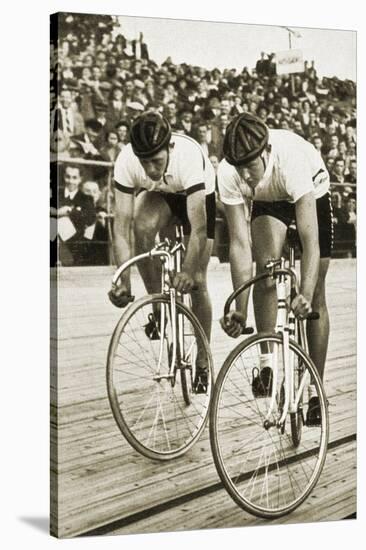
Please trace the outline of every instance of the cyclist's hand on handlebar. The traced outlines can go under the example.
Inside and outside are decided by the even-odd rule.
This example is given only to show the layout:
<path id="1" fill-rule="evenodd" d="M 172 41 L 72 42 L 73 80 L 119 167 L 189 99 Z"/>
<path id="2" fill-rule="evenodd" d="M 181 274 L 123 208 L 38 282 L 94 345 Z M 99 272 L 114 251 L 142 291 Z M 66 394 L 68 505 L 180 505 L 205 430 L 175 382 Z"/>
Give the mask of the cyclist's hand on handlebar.
<path id="1" fill-rule="evenodd" d="M 182 272 L 176 273 L 173 279 L 173 287 L 178 291 L 184 293 L 188 293 L 193 289 L 194 285 L 194 281 L 193 277 L 183 270 Z"/>
<path id="2" fill-rule="evenodd" d="M 108 294 L 109 298 L 113 305 L 117 307 L 122 308 L 126 307 L 128 304 L 134 300 L 134 296 L 131 296 L 130 289 L 125 285 L 119 285 L 119 286 L 112 284 L 112 287 Z"/>
<path id="3" fill-rule="evenodd" d="M 304 319 L 311 313 L 312 309 L 310 301 L 307 300 L 302 294 L 298 294 L 294 299 L 291 304 L 291 307 L 296 317 L 300 319 Z"/>
<path id="4" fill-rule="evenodd" d="M 242 330 L 246 323 L 246 317 L 241 313 L 237 311 L 231 311 L 220 320 L 221 327 L 230 337 L 236 338 L 242 334 Z"/>

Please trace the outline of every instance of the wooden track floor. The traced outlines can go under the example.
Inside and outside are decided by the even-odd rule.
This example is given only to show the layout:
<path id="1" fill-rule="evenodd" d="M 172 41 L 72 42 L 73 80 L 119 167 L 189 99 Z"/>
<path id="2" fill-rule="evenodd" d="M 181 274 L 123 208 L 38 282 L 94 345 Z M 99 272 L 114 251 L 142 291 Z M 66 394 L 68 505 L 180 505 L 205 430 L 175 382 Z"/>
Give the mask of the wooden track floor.
<path id="1" fill-rule="evenodd" d="M 59 268 L 58 279 L 58 311 L 53 311 L 52 316 L 58 316 L 57 335 L 52 333 L 51 352 L 57 359 L 57 368 L 51 372 L 51 439 L 52 443 L 51 480 L 53 495 L 51 521 L 53 534 L 63 538 L 82 534 L 137 533 L 254 525 L 269 522 L 251 516 L 238 507 L 221 486 L 211 455 L 207 427 L 198 443 L 183 457 L 165 463 L 148 460 L 133 450 L 121 434 L 112 416 L 107 397 L 105 375 L 106 356 L 110 337 L 121 312 L 110 304 L 107 298 L 112 269 L 108 267 Z M 331 328 L 325 383 L 329 404 L 331 445 L 321 478 L 311 495 L 296 511 L 273 523 L 286 523 L 341 519 L 356 513 L 356 260 L 332 260 L 327 289 Z M 237 343 L 224 334 L 218 323 L 225 300 L 231 290 L 228 264 L 211 263 L 209 274 L 209 287 L 213 303 L 213 322 L 212 346 L 216 375 L 228 353 Z M 133 289 L 136 297 L 144 294 L 138 275 L 133 274 Z"/>

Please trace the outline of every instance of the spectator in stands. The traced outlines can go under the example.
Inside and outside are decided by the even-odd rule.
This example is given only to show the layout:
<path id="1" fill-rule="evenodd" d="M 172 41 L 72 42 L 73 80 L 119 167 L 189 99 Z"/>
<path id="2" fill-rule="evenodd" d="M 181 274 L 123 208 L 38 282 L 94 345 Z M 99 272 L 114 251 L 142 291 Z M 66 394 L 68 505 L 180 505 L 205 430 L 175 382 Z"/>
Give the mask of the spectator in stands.
<path id="1" fill-rule="evenodd" d="M 170 102 L 171 101 L 175 102 L 177 97 L 177 92 L 176 92 L 174 84 L 170 82 L 167 83 L 164 93 L 163 103 L 166 104 Z"/>
<path id="2" fill-rule="evenodd" d="M 72 33 L 61 38 L 59 51 L 55 51 L 52 67 L 53 113 L 51 143 L 52 150 L 65 159 L 71 155 L 94 159 L 112 157 L 117 131 L 119 148 L 127 144 L 128 126 L 134 118 L 144 110 L 150 109 L 167 114 L 174 129 L 189 135 L 202 133 L 202 146 L 222 158 L 222 132 L 231 117 L 243 111 L 250 111 L 259 116 L 272 128 L 289 128 L 312 141 L 325 159 L 330 172 L 338 156 L 345 162 L 344 183 L 354 183 L 356 179 L 356 91 L 354 83 L 334 78 L 318 78 L 313 61 L 305 63 L 305 73 L 294 75 L 295 95 L 292 94 L 291 76 L 274 74 L 274 56 L 262 53 L 255 69 L 250 70 L 245 66 L 240 73 L 235 69 L 214 69 L 210 71 L 184 63 L 175 65 L 170 57 L 160 65 L 143 55 L 144 44 L 141 38 L 128 42 L 121 34 L 114 39 L 110 29 L 96 32 L 96 19 L 89 25 L 79 25 L 79 18 L 73 15 Z M 92 148 L 95 136 L 91 133 L 90 145 L 84 135 L 89 133 L 84 122 L 99 119 L 105 131 L 94 144 L 94 148 L 104 154 L 99 157 Z M 101 118 L 100 107 L 108 109 Z M 346 199 L 351 191 L 343 189 Z M 56 90 L 62 90 L 57 99 Z"/>
<path id="3" fill-rule="evenodd" d="M 90 82 L 92 93 L 92 98 L 93 106 L 96 104 L 107 104 L 107 98 L 109 91 L 110 93 L 111 85 L 108 81 L 102 79 L 102 73 L 100 68 L 95 64 L 91 69 L 92 76 Z"/>
<path id="4" fill-rule="evenodd" d="M 118 138 L 118 145 L 120 150 L 126 145 L 129 143 L 129 128 L 130 126 L 127 120 L 121 120 L 116 124 L 115 128 L 117 132 Z"/>
<path id="5" fill-rule="evenodd" d="M 216 155 L 216 149 L 213 144 L 209 142 L 209 134 L 208 127 L 206 123 L 200 123 L 197 127 L 197 132 L 195 137 L 197 141 L 200 145 L 205 154 L 209 157 L 212 155 Z"/>
<path id="6" fill-rule="evenodd" d="M 268 58 L 265 52 L 261 52 L 260 57 L 260 58 L 256 63 L 256 73 L 257 71 L 258 76 L 268 75 Z"/>
<path id="7" fill-rule="evenodd" d="M 317 120 L 316 113 L 314 112 L 310 112 L 309 115 L 309 122 L 307 126 L 305 128 L 305 132 L 308 139 L 310 138 L 310 139 L 316 135 L 320 136 L 321 132 L 321 129 Z"/>
<path id="8" fill-rule="evenodd" d="M 126 115 L 127 119 L 131 122 L 144 111 L 144 107 L 140 102 L 134 101 L 132 102 L 127 102 L 126 105 Z"/>
<path id="9" fill-rule="evenodd" d="M 115 85 L 111 91 L 111 98 L 108 103 L 107 111 L 106 115 L 108 122 L 108 127 L 114 127 L 125 115 L 125 105 L 123 101 L 123 95 L 122 86 Z"/>
<path id="10" fill-rule="evenodd" d="M 335 159 L 339 157 L 339 140 L 338 135 L 334 134 L 330 136 L 329 147 L 328 151 L 327 152 L 327 157 L 329 158 L 331 157 Z"/>
<path id="11" fill-rule="evenodd" d="M 85 195 L 92 197 L 96 213 L 95 221 L 86 229 L 85 234 L 86 241 L 85 246 L 86 255 L 85 262 L 88 265 L 108 265 L 108 240 L 107 211 L 101 203 L 101 194 L 98 183 L 94 181 L 87 181 L 82 184 L 82 190 Z"/>
<path id="12" fill-rule="evenodd" d="M 101 127 L 102 127 L 97 140 L 96 143 L 97 148 L 100 149 L 103 147 L 106 142 L 107 134 L 110 129 L 113 129 L 115 124 L 111 121 L 108 120 L 107 115 L 107 104 L 96 104 L 95 107 L 96 117 L 95 115 L 95 120 L 100 123 Z"/>
<path id="13" fill-rule="evenodd" d="M 349 164 L 349 170 L 348 174 L 346 174 L 344 179 L 345 183 L 357 184 L 357 161 L 355 160 L 351 160 Z"/>
<path id="14" fill-rule="evenodd" d="M 132 80 L 129 79 L 124 82 L 123 89 L 123 100 L 125 104 L 125 105 L 134 101 L 134 96 L 135 88 L 134 84 Z"/>
<path id="15" fill-rule="evenodd" d="M 82 173 L 79 166 L 71 164 L 65 167 L 64 178 L 64 188 L 59 191 L 59 198 L 57 214 L 58 220 L 58 228 L 60 239 L 60 259 L 62 265 L 85 265 L 87 252 L 86 241 L 84 233 L 88 226 L 94 223 L 96 216 L 96 212 L 92 198 L 85 195 L 81 190 L 82 178 Z"/>
<path id="16" fill-rule="evenodd" d="M 305 133 L 301 122 L 300 120 L 294 120 L 293 125 L 293 131 L 298 135 L 306 139 Z"/>
<path id="17" fill-rule="evenodd" d="M 58 104 L 56 107 L 53 116 L 56 120 L 53 127 L 62 131 L 65 137 L 69 137 L 84 132 L 84 121 L 80 113 L 73 108 L 73 97 L 70 89 L 65 89 L 60 91 Z"/>
<path id="18" fill-rule="evenodd" d="M 332 116 L 326 116 L 321 115 L 320 120 L 324 120 L 324 126 L 322 129 L 323 135 L 323 139 L 325 147 L 328 151 L 332 148 L 334 148 L 334 144 L 335 142 L 336 141 L 332 140 L 332 137 L 337 135 L 337 127 Z"/>
<path id="19" fill-rule="evenodd" d="M 335 161 L 335 159 L 331 157 L 330 158 L 326 158 L 326 166 L 328 171 L 330 175 L 330 180 L 332 184 L 333 181 L 332 177 Z"/>
<path id="20" fill-rule="evenodd" d="M 355 128 L 352 123 L 349 123 L 346 127 L 346 133 L 345 137 L 348 144 L 351 142 L 357 143 L 356 142 L 356 133 Z"/>
<path id="21" fill-rule="evenodd" d="M 332 183 L 334 183 L 342 185 L 345 183 L 345 162 L 343 158 L 339 157 L 336 157 L 334 163 L 334 167 L 332 172 L 330 175 Z"/>
<path id="22" fill-rule="evenodd" d="M 62 79 L 67 85 L 67 81 L 73 81 L 74 77 L 74 73 L 72 69 L 73 65 L 71 58 L 67 57 L 63 59 L 61 75 L 62 75 Z"/>
<path id="23" fill-rule="evenodd" d="M 348 197 L 346 204 L 347 208 L 348 217 L 346 222 L 351 224 L 356 225 L 356 197 L 354 193 L 351 193 Z"/>
<path id="24" fill-rule="evenodd" d="M 185 108 L 180 112 L 179 117 L 179 124 L 178 128 L 180 127 L 184 132 L 187 136 L 193 137 L 194 132 L 193 121 L 193 115 L 190 109 L 189 108 Z"/>
<path id="25" fill-rule="evenodd" d="M 322 156 L 323 156 L 323 143 L 321 138 L 318 134 L 314 134 L 311 140 L 311 141 L 316 149 L 317 149 Z"/>
<path id="26" fill-rule="evenodd" d="M 229 114 L 231 118 L 243 112 L 244 110 L 242 103 L 242 99 L 241 99 L 240 95 L 234 95 L 233 99 L 233 103 L 234 103 L 231 109 Z"/>
<path id="27" fill-rule="evenodd" d="M 338 144 L 339 157 L 343 158 L 345 160 L 346 168 L 347 170 L 347 146 L 345 141 L 344 140 L 340 140 Z"/>
<path id="28" fill-rule="evenodd" d="M 215 172 L 215 174 L 217 174 L 217 170 L 219 165 L 219 160 L 217 156 L 215 155 L 211 155 L 210 154 L 209 159 L 211 163 L 214 168 Z"/>
<path id="29" fill-rule="evenodd" d="M 351 243 L 351 247 L 352 255 L 355 256 L 356 240 L 357 219 L 356 208 L 356 198 L 354 193 L 350 193 L 347 198 L 345 203 L 345 207 L 346 223 L 343 227 L 343 237 Z"/>
<path id="30" fill-rule="evenodd" d="M 119 146 L 118 138 L 118 134 L 116 130 L 112 130 L 107 133 L 106 140 L 106 144 L 101 148 L 100 152 L 103 159 L 108 162 L 115 162 L 116 159 L 121 149 Z"/>
<path id="31" fill-rule="evenodd" d="M 78 95 L 78 99 L 80 107 L 80 112 L 84 120 L 94 118 L 95 114 L 93 103 L 94 98 L 92 77 L 91 70 L 89 66 L 84 66 L 82 69 L 81 76 L 77 82 Z"/>
<path id="32" fill-rule="evenodd" d="M 226 128 L 229 122 L 229 117 L 227 113 L 221 113 L 218 118 L 218 125 L 212 125 L 211 132 L 212 137 L 211 142 L 216 155 L 221 160 L 223 157 L 222 149 L 223 147 L 223 142 L 225 134 Z"/>
<path id="33" fill-rule="evenodd" d="M 135 80 L 134 82 L 135 86 L 134 100 L 139 103 L 143 105 L 144 109 L 145 108 L 149 101 L 145 93 L 145 86 L 143 82 L 139 80 Z"/>
<path id="34" fill-rule="evenodd" d="M 268 111 L 266 107 L 262 104 L 261 103 L 258 107 L 257 116 L 263 120 L 265 122 L 266 122 L 268 115 Z"/>
<path id="35" fill-rule="evenodd" d="M 171 100 L 166 104 L 165 111 L 165 115 L 169 121 L 170 124 L 173 129 L 177 129 L 179 127 L 179 123 L 177 113 L 177 104 L 175 100 Z"/>
<path id="36" fill-rule="evenodd" d="M 103 129 L 102 125 L 95 119 L 90 119 L 85 122 L 85 132 L 72 138 L 69 149 L 72 156 L 92 160 L 101 160 L 101 154 L 97 147 L 100 135 Z"/>
<path id="37" fill-rule="evenodd" d="M 353 160 L 357 160 L 357 147 L 356 142 L 352 140 L 350 141 L 349 142 L 346 138 L 347 150 L 347 155 L 350 163 Z"/>

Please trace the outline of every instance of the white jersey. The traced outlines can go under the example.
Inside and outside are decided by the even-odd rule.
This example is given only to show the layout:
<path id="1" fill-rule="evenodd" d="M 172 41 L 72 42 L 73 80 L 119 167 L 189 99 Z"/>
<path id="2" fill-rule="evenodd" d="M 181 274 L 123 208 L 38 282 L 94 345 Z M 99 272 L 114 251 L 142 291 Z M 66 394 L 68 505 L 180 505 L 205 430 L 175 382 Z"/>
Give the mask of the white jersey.
<path id="1" fill-rule="evenodd" d="M 178 193 L 189 194 L 199 189 L 205 189 L 206 195 L 213 193 L 215 189 L 215 173 L 211 163 L 197 142 L 188 136 L 173 133 L 169 147 L 169 159 L 167 168 L 163 178 L 158 182 L 154 181 L 147 176 L 138 158 L 133 152 L 131 144 L 124 147 L 117 157 L 114 168 L 114 178 L 116 188 L 124 192 L 131 193 L 139 189 L 168 193 Z"/>
<path id="2" fill-rule="evenodd" d="M 320 154 L 314 146 L 293 132 L 285 130 L 269 130 L 269 143 L 271 147 L 268 164 L 262 179 L 255 188 L 254 195 L 252 190 L 239 175 L 235 168 L 224 160 L 221 161 L 218 170 L 218 184 L 220 196 L 223 203 L 233 205 L 246 203 L 249 198 L 255 201 L 275 202 L 284 201 L 295 203 L 304 195 L 313 191 L 316 199 L 327 193 L 330 185 L 329 175 Z"/>

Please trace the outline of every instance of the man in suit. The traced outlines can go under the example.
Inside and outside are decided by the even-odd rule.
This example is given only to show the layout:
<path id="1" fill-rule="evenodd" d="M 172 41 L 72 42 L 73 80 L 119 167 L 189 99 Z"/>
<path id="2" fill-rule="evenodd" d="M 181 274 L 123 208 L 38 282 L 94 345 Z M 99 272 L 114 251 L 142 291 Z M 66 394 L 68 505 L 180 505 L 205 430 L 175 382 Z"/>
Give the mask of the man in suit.
<path id="1" fill-rule="evenodd" d="M 221 155 L 221 151 L 218 151 L 216 147 L 211 143 L 210 138 L 208 125 L 204 123 L 200 123 L 197 127 L 196 134 L 195 138 L 200 145 L 205 154 L 209 157 L 212 155 L 218 156 Z"/>
<path id="2" fill-rule="evenodd" d="M 72 90 L 67 89 L 60 91 L 59 102 L 54 111 L 53 116 L 55 119 L 53 122 L 53 128 L 63 131 L 63 134 L 68 137 L 83 133 L 85 130 L 83 117 L 73 106 L 73 99 L 71 91 Z"/>
<path id="3" fill-rule="evenodd" d="M 65 187 L 59 189 L 57 214 L 58 222 L 58 231 L 60 238 L 60 258 L 62 265 L 82 265 L 86 263 L 86 240 L 84 234 L 87 227 L 95 223 L 96 213 L 93 198 L 83 193 L 80 188 L 82 181 L 82 175 L 79 166 L 71 164 L 65 167 L 64 180 Z"/>

